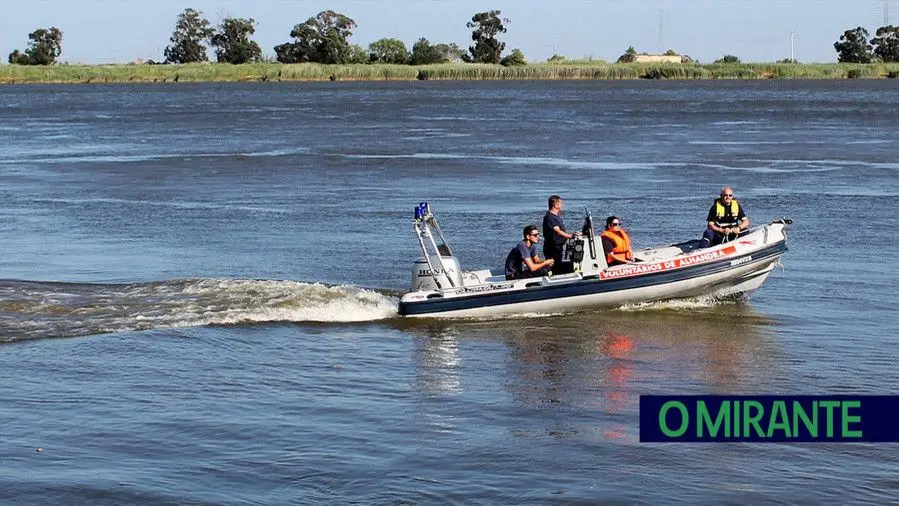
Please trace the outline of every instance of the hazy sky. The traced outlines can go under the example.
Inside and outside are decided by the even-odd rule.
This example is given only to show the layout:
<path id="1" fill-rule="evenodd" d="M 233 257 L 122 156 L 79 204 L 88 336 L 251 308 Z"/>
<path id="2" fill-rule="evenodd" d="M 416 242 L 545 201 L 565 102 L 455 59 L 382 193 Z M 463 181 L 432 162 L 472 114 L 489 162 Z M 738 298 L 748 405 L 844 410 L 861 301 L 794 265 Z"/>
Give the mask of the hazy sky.
<path id="1" fill-rule="evenodd" d="M 410 49 L 413 42 L 423 36 L 433 43 L 455 42 L 465 49 L 470 45 L 470 30 L 464 24 L 477 12 L 498 9 L 510 22 L 501 39 L 507 43 L 506 52 L 519 47 L 530 62 L 544 61 L 555 52 L 570 58 L 592 57 L 613 61 L 632 44 L 639 52 L 659 52 L 660 5 L 662 50 L 672 49 L 707 63 L 731 53 L 746 61 L 773 61 L 790 56 L 790 33 L 794 31 L 794 55 L 801 62 L 836 62 L 833 44 L 845 30 L 861 25 L 872 34 L 884 22 L 884 0 L 393 0 L 233 0 L 227 1 L 187 0 L 10 0 L 0 15 L 0 50 L 4 64 L 10 51 L 27 47 L 29 33 L 37 28 L 55 26 L 63 31 L 63 52 L 58 61 L 74 63 L 125 63 L 139 58 L 161 60 L 179 13 L 189 7 L 199 10 L 215 25 L 224 17 L 254 18 L 257 23 L 254 39 L 262 46 L 263 54 L 274 56 L 273 46 L 288 41 L 292 27 L 328 8 L 351 17 L 358 25 L 350 42 L 364 46 L 383 37 L 401 38 Z M 890 23 L 899 25 L 899 0 L 890 0 Z"/>

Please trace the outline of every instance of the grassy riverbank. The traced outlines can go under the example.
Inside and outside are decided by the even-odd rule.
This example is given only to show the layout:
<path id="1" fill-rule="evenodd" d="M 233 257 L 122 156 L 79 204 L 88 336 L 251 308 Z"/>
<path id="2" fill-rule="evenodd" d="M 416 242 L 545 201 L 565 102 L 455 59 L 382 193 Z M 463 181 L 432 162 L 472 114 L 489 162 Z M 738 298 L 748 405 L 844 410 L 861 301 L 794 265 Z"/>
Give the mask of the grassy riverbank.
<path id="1" fill-rule="evenodd" d="M 561 64 L 531 64 L 517 67 L 477 64 L 448 64 L 421 66 L 393 65 L 336 65 L 259 63 L 239 65 L 220 64 L 152 65 L 65 65 L 41 66 L 0 65 L 0 83 L 197 82 L 266 81 L 387 80 L 557 80 L 582 79 L 801 79 L 892 78 L 899 76 L 899 63 L 879 64 L 785 64 L 763 63 L 737 64 L 657 64 L 647 63 L 609 64 L 601 62 L 573 62 Z"/>

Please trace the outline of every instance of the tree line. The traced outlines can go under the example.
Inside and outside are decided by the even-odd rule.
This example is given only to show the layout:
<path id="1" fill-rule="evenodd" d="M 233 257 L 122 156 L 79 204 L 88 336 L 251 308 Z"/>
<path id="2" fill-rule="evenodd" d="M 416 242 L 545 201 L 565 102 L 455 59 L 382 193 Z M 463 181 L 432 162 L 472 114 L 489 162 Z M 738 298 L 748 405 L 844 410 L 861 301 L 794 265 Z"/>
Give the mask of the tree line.
<path id="1" fill-rule="evenodd" d="M 358 24 L 346 15 L 328 9 L 293 27 L 290 41 L 274 46 L 276 60 L 281 63 L 299 63 L 308 62 L 328 64 L 379 63 L 422 65 L 457 61 L 511 65 L 527 64 L 524 54 L 518 48 L 502 57 L 506 44 L 498 39 L 500 35 L 507 32 L 508 18 L 501 18 L 501 10 L 492 10 L 474 14 L 466 25 L 471 31 L 472 44 L 466 52 L 455 43 L 432 43 L 424 37 L 417 40 L 409 51 L 403 41 L 395 38 L 383 38 L 369 44 L 367 50 L 348 41 Z M 188 8 L 178 16 L 170 42 L 164 51 L 165 63 L 178 64 L 208 61 L 207 44 L 213 48 L 218 62 L 237 64 L 263 61 L 261 46 L 250 38 L 255 33 L 256 21 L 251 18 L 224 18 L 215 29 L 199 10 Z M 839 61 L 847 63 L 899 62 L 899 27 L 889 25 L 877 28 L 874 38 L 861 26 L 845 31 L 834 45 Z M 58 27 L 38 28 L 28 35 L 29 41 L 26 51 L 15 50 L 7 57 L 10 64 L 33 65 L 53 65 L 62 51 L 63 33 Z M 631 45 L 617 62 L 629 62 L 636 60 L 636 52 Z M 739 63 L 737 56 L 727 55 L 715 63 Z M 694 59 L 684 56 L 682 63 L 692 63 Z M 797 63 L 787 59 L 778 63 Z M 564 58 L 555 55 L 549 61 Z"/>
<path id="2" fill-rule="evenodd" d="M 501 18 L 501 11 L 493 10 L 474 14 L 466 26 L 471 30 L 473 44 L 466 52 L 455 43 L 432 43 L 424 37 L 417 40 L 409 51 L 403 41 L 393 38 L 384 38 L 370 44 L 367 50 L 348 41 L 357 25 L 354 20 L 343 14 L 328 9 L 293 27 L 290 33 L 291 40 L 273 47 L 276 58 L 279 63 L 299 63 L 308 62 L 328 64 L 383 63 L 420 65 L 442 63 L 458 60 L 475 63 L 498 63 L 504 65 L 523 65 L 527 62 L 519 48 L 502 57 L 506 44 L 497 38 L 507 32 L 508 18 Z M 208 61 L 207 50 L 211 46 L 219 63 L 241 64 L 262 61 L 262 48 L 250 37 L 255 33 L 256 21 L 251 18 L 225 18 L 214 28 L 199 10 L 188 8 L 178 16 L 170 42 L 164 51 L 164 63 L 178 64 Z M 17 49 L 10 53 L 8 60 L 11 64 L 34 65 L 49 65 L 55 63 L 62 49 L 62 31 L 56 27 L 37 29 L 29 35 L 29 46 L 23 53 Z"/>
<path id="3" fill-rule="evenodd" d="M 838 62 L 847 63 L 899 62 L 899 27 L 888 25 L 877 29 L 874 37 L 869 39 L 869 34 L 867 30 L 860 26 L 850 30 L 846 30 L 833 45 L 838 55 Z M 628 63 L 636 60 L 638 54 L 634 47 L 630 46 L 618 59 L 617 63 Z M 740 63 L 740 59 L 734 55 L 728 54 L 723 57 L 713 63 Z M 685 55 L 681 57 L 683 63 L 695 63 L 693 59 Z M 799 63 L 795 60 L 787 58 L 777 61 L 777 63 Z M 679 55 L 670 49 L 665 55 Z"/>
<path id="4" fill-rule="evenodd" d="M 850 63 L 871 63 L 875 61 L 890 62 L 899 62 L 899 27 L 888 25 L 877 29 L 874 37 L 869 40 L 869 34 L 867 30 L 860 26 L 850 30 L 846 30 L 833 45 L 838 54 L 838 61 Z"/>

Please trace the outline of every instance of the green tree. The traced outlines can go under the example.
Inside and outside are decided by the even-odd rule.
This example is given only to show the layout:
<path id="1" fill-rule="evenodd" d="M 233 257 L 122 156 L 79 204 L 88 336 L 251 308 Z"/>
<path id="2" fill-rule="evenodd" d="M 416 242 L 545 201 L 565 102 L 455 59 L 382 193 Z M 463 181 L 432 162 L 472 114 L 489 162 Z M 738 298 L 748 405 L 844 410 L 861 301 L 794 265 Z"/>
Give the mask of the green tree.
<path id="1" fill-rule="evenodd" d="M 714 63 L 726 63 L 730 64 L 731 63 L 740 63 L 740 59 L 736 56 L 734 55 L 728 54 L 723 56 L 723 57 L 719 59 L 714 61 Z"/>
<path id="2" fill-rule="evenodd" d="M 217 62 L 222 63 L 242 64 L 261 60 L 261 47 L 249 38 L 255 31 L 255 20 L 251 18 L 225 18 L 211 37 L 211 45 L 216 47 Z"/>
<path id="3" fill-rule="evenodd" d="M 455 43 L 440 43 L 435 46 L 439 54 L 442 55 L 443 60 L 447 62 L 464 60 L 464 56 L 466 56 L 466 52 Z"/>
<path id="4" fill-rule="evenodd" d="M 558 54 L 554 54 L 549 58 L 547 59 L 547 63 L 554 64 L 560 64 L 565 62 L 567 58 L 563 56 Z"/>
<path id="5" fill-rule="evenodd" d="M 834 43 L 834 47 L 838 54 L 838 61 L 848 63 L 870 63 L 872 60 L 872 47 L 867 41 L 869 34 L 865 29 L 860 26 L 854 29 L 845 31 L 840 37 L 839 41 Z"/>
<path id="6" fill-rule="evenodd" d="M 16 49 L 10 53 L 8 57 L 8 63 L 12 64 L 27 65 L 30 63 L 26 55 L 22 53 L 17 49 Z"/>
<path id="7" fill-rule="evenodd" d="M 207 61 L 207 48 L 203 44 L 214 32 L 208 21 L 202 17 L 202 13 L 191 8 L 187 8 L 183 13 L 179 14 L 175 29 L 170 40 L 171 44 L 164 50 L 165 62 L 178 64 L 196 62 Z"/>
<path id="8" fill-rule="evenodd" d="M 426 38 L 421 38 L 413 44 L 410 60 L 410 65 L 422 65 L 442 63 L 446 62 L 445 56 L 440 52 L 436 45 L 432 45 Z"/>
<path id="9" fill-rule="evenodd" d="M 374 42 L 369 45 L 370 61 L 378 63 L 405 64 L 409 61 L 410 55 L 405 45 L 401 40 L 393 38 L 383 38 Z"/>
<path id="10" fill-rule="evenodd" d="M 56 63 L 56 59 L 61 53 L 61 48 L 63 33 L 56 27 L 52 27 L 48 29 L 41 28 L 36 30 L 28 35 L 30 41 L 28 47 L 23 54 L 17 49 L 10 53 L 8 60 L 10 64 L 35 65 L 51 65 Z"/>
<path id="11" fill-rule="evenodd" d="M 507 28 L 503 25 L 510 23 L 509 19 L 499 17 L 502 11 L 492 10 L 488 12 L 476 13 L 466 25 L 469 28 L 475 28 L 472 32 L 472 39 L 475 44 L 469 48 L 470 56 L 467 60 L 477 63 L 491 63 L 495 64 L 500 62 L 502 52 L 505 48 L 505 43 L 498 40 L 496 36 L 501 33 L 507 33 Z"/>
<path id="12" fill-rule="evenodd" d="M 353 64 L 363 64 L 369 62 L 369 53 L 364 48 L 357 44 L 349 44 L 344 63 Z"/>
<path id="13" fill-rule="evenodd" d="M 618 58 L 617 63 L 631 63 L 636 60 L 637 52 L 633 46 L 629 46 L 625 53 Z"/>
<path id="14" fill-rule="evenodd" d="M 899 27 L 889 25 L 878 28 L 874 37 L 870 43 L 874 46 L 873 53 L 884 62 L 899 62 Z"/>
<path id="15" fill-rule="evenodd" d="M 354 20 L 344 15 L 331 10 L 325 10 L 301 24 L 295 25 L 290 34 L 295 40 L 274 47 L 279 62 L 288 63 L 313 62 L 331 64 L 348 63 L 352 53 L 348 40 L 352 34 L 352 30 L 357 26 Z"/>
<path id="16" fill-rule="evenodd" d="M 442 43 L 432 45 L 426 38 L 422 38 L 414 43 L 409 61 L 410 65 L 422 65 L 444 63 L 454 60 L 462 59 L 465 52 L 455 43 L 446 44 Z"/>
<path id="17" fill-rule="evenodd" d="M 520 49 L 516 48 L 508 55 L 501 60 L 500 64 L 504 66 L 522 66 L 527 64 L 527 62 L 524 55 Z"/>

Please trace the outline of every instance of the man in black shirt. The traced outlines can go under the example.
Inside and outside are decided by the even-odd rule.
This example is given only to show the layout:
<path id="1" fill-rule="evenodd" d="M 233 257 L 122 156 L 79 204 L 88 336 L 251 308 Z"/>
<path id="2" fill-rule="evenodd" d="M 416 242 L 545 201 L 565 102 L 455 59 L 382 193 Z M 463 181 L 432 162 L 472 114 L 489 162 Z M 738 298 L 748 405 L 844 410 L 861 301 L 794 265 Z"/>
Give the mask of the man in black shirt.
<path id="1" fill-rule="evenodd" d="M 560 196 L 556 195 L 551 195 L 548 200 L 548 210 L 544 216 L 543 221 L 543 229 L 544 243 L 543 252 L 546 259 L 554 259 L 553 274 L 561 274 L 573 272 L 573 264 L 569 262 L 563 264 L 562 259 L 563 246 L 569 238 L 575 237 L 575 233 L 568 233 L 565 228 L 561 215 L 563 208 L 563 202 Z"/>

